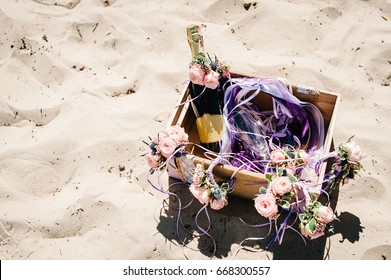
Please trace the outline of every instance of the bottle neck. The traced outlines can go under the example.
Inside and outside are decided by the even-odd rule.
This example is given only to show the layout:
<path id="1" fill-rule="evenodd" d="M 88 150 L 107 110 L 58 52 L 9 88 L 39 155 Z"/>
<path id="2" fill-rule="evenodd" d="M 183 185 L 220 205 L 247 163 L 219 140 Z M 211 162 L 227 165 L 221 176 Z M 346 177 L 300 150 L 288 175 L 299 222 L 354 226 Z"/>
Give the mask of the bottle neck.
<path id="1" fill-rule="evenodd" d="M 201 34 L 201 30 L 200 26 L 196 25 L 191 25 L 187 27 L 187 37 L 190 48 L 193 58 L 196 57 L 199 53 L 204 52 L 203 36 Z"/>

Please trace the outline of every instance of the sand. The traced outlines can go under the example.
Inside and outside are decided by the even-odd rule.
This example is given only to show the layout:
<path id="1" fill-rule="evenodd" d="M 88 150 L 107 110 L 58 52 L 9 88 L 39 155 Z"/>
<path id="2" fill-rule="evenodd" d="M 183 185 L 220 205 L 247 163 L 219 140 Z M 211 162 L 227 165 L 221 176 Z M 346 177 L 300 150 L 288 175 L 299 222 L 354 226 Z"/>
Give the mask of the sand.
<path id="1" fill-rule="evenodd" d="M 175 236 L 174 212 L 166 210 L 163 203 L 166 196 L 155 191 L 146 181 L 148 168 L 141 156 L 148 148 L 141 142 L 164 128 L 182 90 L 191 54 L 186 39 L 186 26 L 193 23 L 202 24 L 206 48 L 238 71 L 260 76 L 281 76 L 293 82 L 340 93 L 341 99 L 334 135 L 334 144 L 344 142 L 354 134 L 365 155 L 362 175 L 340 190 L 336 210 L 341 219 L 335 223 L 335 233 L 304 245 L 294 233 L 287 233 L 283 244 L 265 249 L 267 240 L 254 245 L 252 251 L 239 251 L 235 259 L 391 259 L 391 199 L 390 152 L 389 147 L 391 115 L 391 1 L 301 1 L 210 1 L 34 0 L 24 1 L 10 0 L 0 3 L 0 259 L 209 259 L 213 253 L 180 247 Z M 232 199 L 227 210 L 211 214 L 214 225 L 212 232 L 217 242 L 216 258 L 231 259 L 248 229 L 238 218 L 254 221 L 258 218 L 250 202 Z M 194 249 L 201 248 L 206 241 L 194 239 L 188 246 Z M 186 188 L 176 186 L 186 197 Z"/>

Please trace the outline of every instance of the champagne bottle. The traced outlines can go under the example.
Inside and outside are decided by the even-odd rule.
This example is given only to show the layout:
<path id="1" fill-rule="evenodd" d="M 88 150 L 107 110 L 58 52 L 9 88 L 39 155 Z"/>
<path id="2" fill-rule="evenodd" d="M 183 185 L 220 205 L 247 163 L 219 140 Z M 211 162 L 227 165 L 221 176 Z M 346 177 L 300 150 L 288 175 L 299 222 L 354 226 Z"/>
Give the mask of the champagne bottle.
<path id="1" fill-rule="evenodd" d="M 224 95 L 222 89 L 222 85 L 227 79 L 220 77 L 219 84 L 215 89 L 209 88 L 203 85 L 197 84 L 190 82 L 190 95 L 193 100 L 191 104 L 196 117 L 196 125 L 201 145 L 210 150 L 218 152 L 220 149 L 223 131 L 223 114 L 222 116 Z M 207 57 L 204 52 L 203 41 L 200 26 L 194 25 L 190 25 L 187 29 L 187 37 L 193 58 L 195 58 L 202 53 L 206 57 Z M 215 64 L 216 61 L 211 61 L 212 66 L 211 69 L 214 70 Z"/>

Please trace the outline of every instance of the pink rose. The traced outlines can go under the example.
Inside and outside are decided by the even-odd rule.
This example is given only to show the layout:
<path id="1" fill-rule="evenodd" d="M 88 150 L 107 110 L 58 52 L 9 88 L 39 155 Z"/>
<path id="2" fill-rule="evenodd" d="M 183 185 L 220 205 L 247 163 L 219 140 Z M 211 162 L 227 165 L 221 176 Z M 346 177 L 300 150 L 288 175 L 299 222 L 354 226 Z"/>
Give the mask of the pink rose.
<path id="1" fill-rule="evenodd" d="M 269 218 L 274 218 L 276 215 L 278 211 L 278 207 L 276 203 L 276 199 L 274 195 L 270 193 L 265 193 L 267 194 L 261 194 L 256 197 L 254 202 L 257 212 L 264 217 Z"/>
<path id="2" fill-rule="evenodd" d="M 308 153 L 303 150 L 301 150 L 298 152 L 300 159 L 305 163 L 303 164 L 307 164 L 308 162 L 309 157 Z"/>
<path id="3" fill-rule="evenodd" d="M 283 151 L 279 149 L 276 149 L 271 152 L 270 158 L 273 163 L 279 163 L 283 161 L 285 161 L 286 158 L 284 153 Z"/>
<path id="4" fill-rule="evenodd" d="M 201 187 L 196 187 L 193 183 L 189 188 L 190 191 L 196 199 L 198 199 L 201 204 L 208 204 L 210 200 L 209 195 L 209 190 L 205 189 Z"/>
<path id="5" fill-rule="evenodd" d="M 202 164 L 197 164 L 194 171 L 193 180 L 194 185 L 198 186 L 199 185 L 202 183 L 202 178 L 203 178 L 205 174 L 204 173 L 204 168 Z"/>
<path id="6" fill-rule="evenodd" d="M 204 82 L 205 74 L 203 69 L 198 65 L 193 65 L 189 70 L 189 76 L 190 80 L 193 84 L 204 85 L 205 85 Z"/>
<path id="7" fill-rule="evenodd" d="M 210 205 L 213 210 L 219 210 L 223 208 L 226 204 L 226 199 L 224 198 L 220 198 L 222 199 L 216 199 L 212 200 L 211 205 Z"/>
<path id="8" fill-rule="evenodd" d="M 198 163 L 196 166 L 195 171 L 195 173 L 200 173 L 204 171 L 204 168 L 202 164 Z"/>
<path id="9" fill-rule="evenodd" d="M 219 84 L 219 74 L 217 72 L 213 71 L 209 71 L 209 72 L 206 76 L 205 74 L 204 82 L 205 86 L 212 89 L 216 89 Z"/>
<path id="10" fill-rule="evenodd" d="M 360 147 L 355 141 L 349 141 L 345 146 L 348 150 L 348 160 L 351 162 L 358 162 L 362 159 L 362 155 Z"/>
<path id="11" fill-rule="evenodd" d="M 319 208 L 317 212 L 317 216 L 318 220 L 322 223 L 327 224 L 333 221 L 334 219 L 334 215 L 333 210 L 331 207 L 323 206 Z"/>
<path id="12" fill-rule="evenodd" d="M 170 138 L 172 139 L 178 144 L 184 143 L 188 141 L 188 135 L 182 127 L 178 125 L 176 125 L 168 128 L 167 133 L 168 133 Z"/>
<path id="13" fill-rule="evenodd" d="M 276 178 L 272 181 L 270 186 L 272 191 L 275 195 L 283 195 L 289 192 L 292 188 L 292 184 L 289 178 L 285 176 L 281 177 L 278 177 Z"/>
<path id="14" fill-rule="evenodd" d="M 202 182 L 202 173 L 195 173 L 193 176 L 193 182 L 195 186 L 197 186 L 201 184 Z"/>
<path id="15" fill-rule="evenodd" d="M 308 224 L 304 226 L 301 223 L 300 227 L 300 231 L 303 236 L 313 239 L 315 239 L 319 237 L 324 235 L 324 231 L 321 229 L 315 229 L 314 233 L 313 231 L 312 233 L 310 229 L 309 228 L 309 224 Z"/>
<path id="16" fill-rule="evenodd" d="M 168 137 L 163 137 L 159 139 L 159 145 L 158 145 L 160 153 L 165 157 L 168 158 L 174 153 L 177 145 L 174 140 Z"/>
<path id="17" fill-rule="evenodd" d="M 158 168 L 160 164 L 155 156 L 154 156 L 150 154 L 146 154 L 144 157 L 144 158 L 149 166 L 152 168 Z"/>

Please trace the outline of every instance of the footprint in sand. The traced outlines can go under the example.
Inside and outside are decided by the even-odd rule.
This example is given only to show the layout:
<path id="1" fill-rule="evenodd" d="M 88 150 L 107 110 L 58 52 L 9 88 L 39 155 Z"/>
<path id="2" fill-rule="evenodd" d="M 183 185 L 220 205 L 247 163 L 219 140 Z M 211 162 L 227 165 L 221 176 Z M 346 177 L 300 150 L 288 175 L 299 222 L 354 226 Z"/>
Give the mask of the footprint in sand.
<path id="1" fill-rule="evenodd" d="M 63 238 L 83 235 L 95 228 L 109 227 L 114 225 L 111 217 L 112 217 L 118 214 L 116 207 L 111 203 L 107 201 L 99 200 L 91 196 L 86 196 L 76 201 L 67 208 L 64 216 L 58 219 L 52 225 L 41 225 L 40 231 L 48 238 Z"/>
<path id="2" fill-rule="evenodd" d="M 0 221 L 0 246 L 5 245 L 11 242 L 12 241 L 14 241 L 14 237 L 13 228 L 8 225 L 8 224 L 1 220 Z"/>
<path id="3" fill-rule="evenodd" d="M 382 199 L 386 190 L 382 182 L 373 177 L 362 176 L 359 180 L 355 181 L 351 181 L 352 187 L 346 188 L 341 196 L 345 196 L 359 198 L 363 198 L 367 200 L 374 201 L 378 201 Z"/>
<path id="4" fill-rule="evenodd" d="M 61 105 L 54 106 L 45 108 L 27 109 L 22 109 L 12 105 L 5 102 L 0 99 L 0 126 L 22 126 L 27 123 L 33 123 L 37 126 L 43 126 L 48 124 L 57 117 L 61 109 Z"/>
<path id="5" fill-rule="evenodd" d="M 92 196 L 86 196 L 77 200 L 61 211 L 55 213 L 56 217 L 47 217 L 47 213 L 43 212 L 32 213 L 30 217 L 23 216 L 21 217 L 15 216 L 4 219 L 0 219 L 0 247 L 4 246 L 0 253 L 0 259 L 7 259 L 18 258 L 27 259 L 35 251 L 37 239 L 56 239 L 60 240 L 65 238 L 69 239 L 75 237 L 79 238 L 93 230 L 107 228 L 110 230 L 120 227 L 117 221 L 113 217 L 118 216 L 119 212 L 115 205 L 108 201 L 98 199 Z M 29 247 L 19 246 L 23 241 L 34 245 Z"/>
<path id="6" fill-rule="evenodd" d="M 1 65 L 6 62 L 12 52 L 13 46 L 13 42 L 15 38 L 15 33 L 13 32 L 14 26 L 14 24 L 10 17 L 0 9 L 0 26 L 1 24 L 2 33 L 7 36 L 2 36 L 1 42 L 0 45 L 0 65 Z"/>
<path id="7" fill-rule="evenodd" d="M 336 8 L 334 7 L 327 7 L 322 9 L 321 10 L 322 14 L 323 13 L 332 20 L 334 20 L 341 16 L 342 14 L 342 12 Z"/>
<path id="8" fill-rule="evenodd" d="M 77 168 L 79 160 L 79 155 L 75 147 L 74 143 L 66 140 L 59 140 L 48 143 L 37 144 L 33 149 L 29 148 L 7 151 L 0 155 L 0 173 L 3 179 L 7 181 L 7 186 L 12 188 L 11 195 L 17 190 L 21 193 L 25 193 L 35 195 L 39 197 L 53 195 L 61 190 L 71 179 Z M 4 189 L 5 193 L 8 190 Z"/>
<path id="9" fill-rule="evenodd" d="M 391 258 L 391 245 L 381 245 L 374 247 L 365 251 L 361 259 L 366 260 L 390 260 Z"/>
<path id="10" fill-rule="evenodd" d="M 59 6 L 64 7 L 68 9 L 72 9 L 76 7 L 81 1 L 82 0 L 76 0 L 70 1 L 72 0 L 32 0 L 35 2 L 46 5 L 55 6 Z"/>
<path id="11" fill-rule="evenodd" d="M 32 70 L 29 72 L 35 79 L 34 84 L 40 84 L 47 88 L 62 86 L 64 82 L 68 81 L 73 72 L 60 61 L 61 51 L 56 47 L 58 46 L 56 42 L 52 42 L 49 36 L 49 40 L 43 32 L 42 37 L 27 36 L 23 36 L 21 32 L 14 34 L 15 40 L 11 43 L 12 45 L 13 59 L 16 59 L 24 64 L 26 68 Z M 11 70 L 14 67 L 11 62 L 7 67 Z M 17 77 L 17 81 L 24 81 L 21 78 Z"/>

